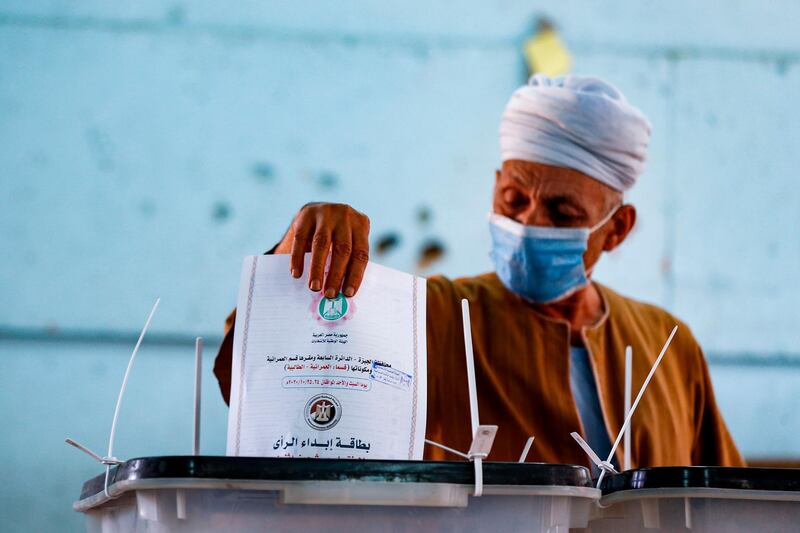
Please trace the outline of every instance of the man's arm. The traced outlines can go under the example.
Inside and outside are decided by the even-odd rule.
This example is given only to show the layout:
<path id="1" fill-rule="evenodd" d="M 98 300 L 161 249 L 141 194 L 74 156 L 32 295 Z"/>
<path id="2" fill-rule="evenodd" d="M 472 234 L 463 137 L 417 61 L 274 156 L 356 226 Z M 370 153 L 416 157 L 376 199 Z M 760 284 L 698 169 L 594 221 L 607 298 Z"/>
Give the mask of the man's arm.
<path id="1" fill-rule="evenodd" d="M 234 309 L 226 319 L 225 324 L 224 336 L 214 363 L 214 375 L 216 376 L 225 403 L 229 405 L 230 401 L 230 396 L 232 365 L 232 352 L 236 310 Z"/>
<path id="2" fill-rule="evenodd" d="M 700 366 L 699 387 L 695 411 L 696 417 L 696 429 L 692 454 L 692 464 L 708 466 L 746 466 L 745 461 L 740 454 L 726 425 L 716 402 L 707 364 L 701 349 L 697 345 L 697 357 Z"/>

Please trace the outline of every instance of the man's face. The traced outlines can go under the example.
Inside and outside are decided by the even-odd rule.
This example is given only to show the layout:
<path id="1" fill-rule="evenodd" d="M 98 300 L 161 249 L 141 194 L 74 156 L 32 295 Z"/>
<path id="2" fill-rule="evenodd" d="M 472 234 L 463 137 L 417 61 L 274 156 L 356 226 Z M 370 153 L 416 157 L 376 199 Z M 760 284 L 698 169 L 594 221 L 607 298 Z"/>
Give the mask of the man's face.
<path id="1" fill-rule="evenodd" d="M 502 170 L 497 171 L 493 202 L 494 212 L 526 225 L 564 227 L 591 227 L 600 221 L 623 200 L 621 193 L 578 171 L 565 168 L 518 160 L 504 161 Z M 632 205 L 623 205 L 610 220 L 590 236 L 588 248 L 584 255 L 584 263 L 588 269 L 594 265 L 603 250 L 610 251 L 623 241 L 635 222 L 635 211 Z"/>

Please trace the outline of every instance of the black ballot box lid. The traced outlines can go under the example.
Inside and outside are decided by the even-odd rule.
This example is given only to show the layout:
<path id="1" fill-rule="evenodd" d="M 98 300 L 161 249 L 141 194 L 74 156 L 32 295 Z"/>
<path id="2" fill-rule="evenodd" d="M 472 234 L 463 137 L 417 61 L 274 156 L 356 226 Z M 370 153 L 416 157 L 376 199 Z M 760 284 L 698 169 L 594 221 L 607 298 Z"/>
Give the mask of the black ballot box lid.
<path id="1" fill-rule="evenodd" d="M 474 464 L 467 461 L 412 461 L 272 458 L 212 456 L 157 456 L 131 459 L 111 469 L 109 485 L 126 481 L 169 479 L 215 480 L 324 481 L 384 481 L 394 483 L 426 483 L 473 484 L 475 480 Z M 483 462 L 483 481 L 485 485 L 593 487 L 589 470 L 584 466 L 536 463 Z M 81 500 L 103 492 L 106 474 L 101 474 L 85 482 L 80 496 Z"/>
<path id="2" fill-rule="evenodd" d="M 800 493 L 800 469 L 729 467 L 697 466 L 670 466 L 633 469 L 618 474 L 614 474 L 604 478 L 601 488 L 604 495 L 629 490 L 660 489 L 726 489 L 760 491 L 787 491 Z"/>

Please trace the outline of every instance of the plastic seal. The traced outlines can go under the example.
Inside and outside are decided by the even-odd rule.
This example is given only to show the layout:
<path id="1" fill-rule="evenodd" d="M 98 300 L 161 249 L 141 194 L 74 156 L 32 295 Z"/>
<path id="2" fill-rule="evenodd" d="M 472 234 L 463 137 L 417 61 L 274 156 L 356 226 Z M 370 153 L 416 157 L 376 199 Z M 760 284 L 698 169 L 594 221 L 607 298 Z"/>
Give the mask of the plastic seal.
<path id="1" fill-rule="evenodd" d="M 603 461 L 582 437 L 576 432 L 572 432 L 571 435 L 587 455 L 592 462 L 603 472 L 612 473 L 618 473 L 610 461 Z"/>
<path id="2" fill-rule="evenodd" d="M 662 348 L 656 360 L 652 366 L 630 409 L 610 451 L 607 462 L 610 462 L 626 431 L 630 425 L 631 419 L 645 391 L 662 360 L 678 329 L 678 325 L 675 325 Z M 599 487 L 606 474 L 606 470 L 601 470 L 597 483 L 597 487 Z"/>
<path id="3" fill-rule="evenodd" d="M 122 464 L 122 461 L 113 456 L 113 449 L 120 410 L 121 402 L 125 392 L 133 363 L 154 315 L 160 303 L 160 298 L 157 298 L 149 314 L 128 362 L 118 396 L 116 404 L 109 437 L 108 451 L 107 455 L 102 457 L 70 438 L 66 438 L 65 442 L 84 452 L 102 464 L 106 466 L 104 489 L 104 493 L 107 498 L 111 498 L 108 490 L 109 486 L 111 466 Z"/>

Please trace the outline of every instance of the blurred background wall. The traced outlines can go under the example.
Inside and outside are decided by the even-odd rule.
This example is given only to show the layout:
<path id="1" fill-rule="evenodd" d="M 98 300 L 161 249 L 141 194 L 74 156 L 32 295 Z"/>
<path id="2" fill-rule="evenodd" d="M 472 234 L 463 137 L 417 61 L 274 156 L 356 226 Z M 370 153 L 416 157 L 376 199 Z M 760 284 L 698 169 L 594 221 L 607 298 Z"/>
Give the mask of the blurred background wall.
<path id="1" fill-rule="evenodd" d="M 163 300 L 136 364 L 122 412 L 116 452 L 119 457 L 190 452 L 193 336 L 206 337 L 203 452 L 224 454 L 226 411 L 210 372 L 224 317 L 234 305 L 242 256 L 266 250 L 279 239 L 298 207 L 310 200 L 349 202 L 372 217 L 375 261 L 408 271 L 467 275 L 489 270 L 486 222 L 494 170 L 498 166 L 497 129 L 500 112 L 513 89 L 526 79 L 522 48 L 543 16 L 551 21 L 572 58 L 572 71 L 608 78 L 648 115 L 654 127 L 650 165 L 629 198 L 639 207 L 639 225 L 627 244 L 606 259 L 595 276 L 628 295 L 667 307 L 689 323 L 707 351 L 719 401 L 736 440 L 748 459 L 771 463 L 798 460 L 800 365 L 797 271 L 800 266 L 800 190 L 796 185 L 800 112 L 800 4 L 792 1 L 545 1 L 251 2 L 76 2 L 5 0 L 0 4 L 0 303 L 0 465 L 0 529 L 7 531 L 79 530 L 82 518 L 70 509 L 84 480 L 100 471 L 99 465 L 62 443 L 66 435 L 104 452 L 115 399 L 130 349 L 156 296 Z"/>

